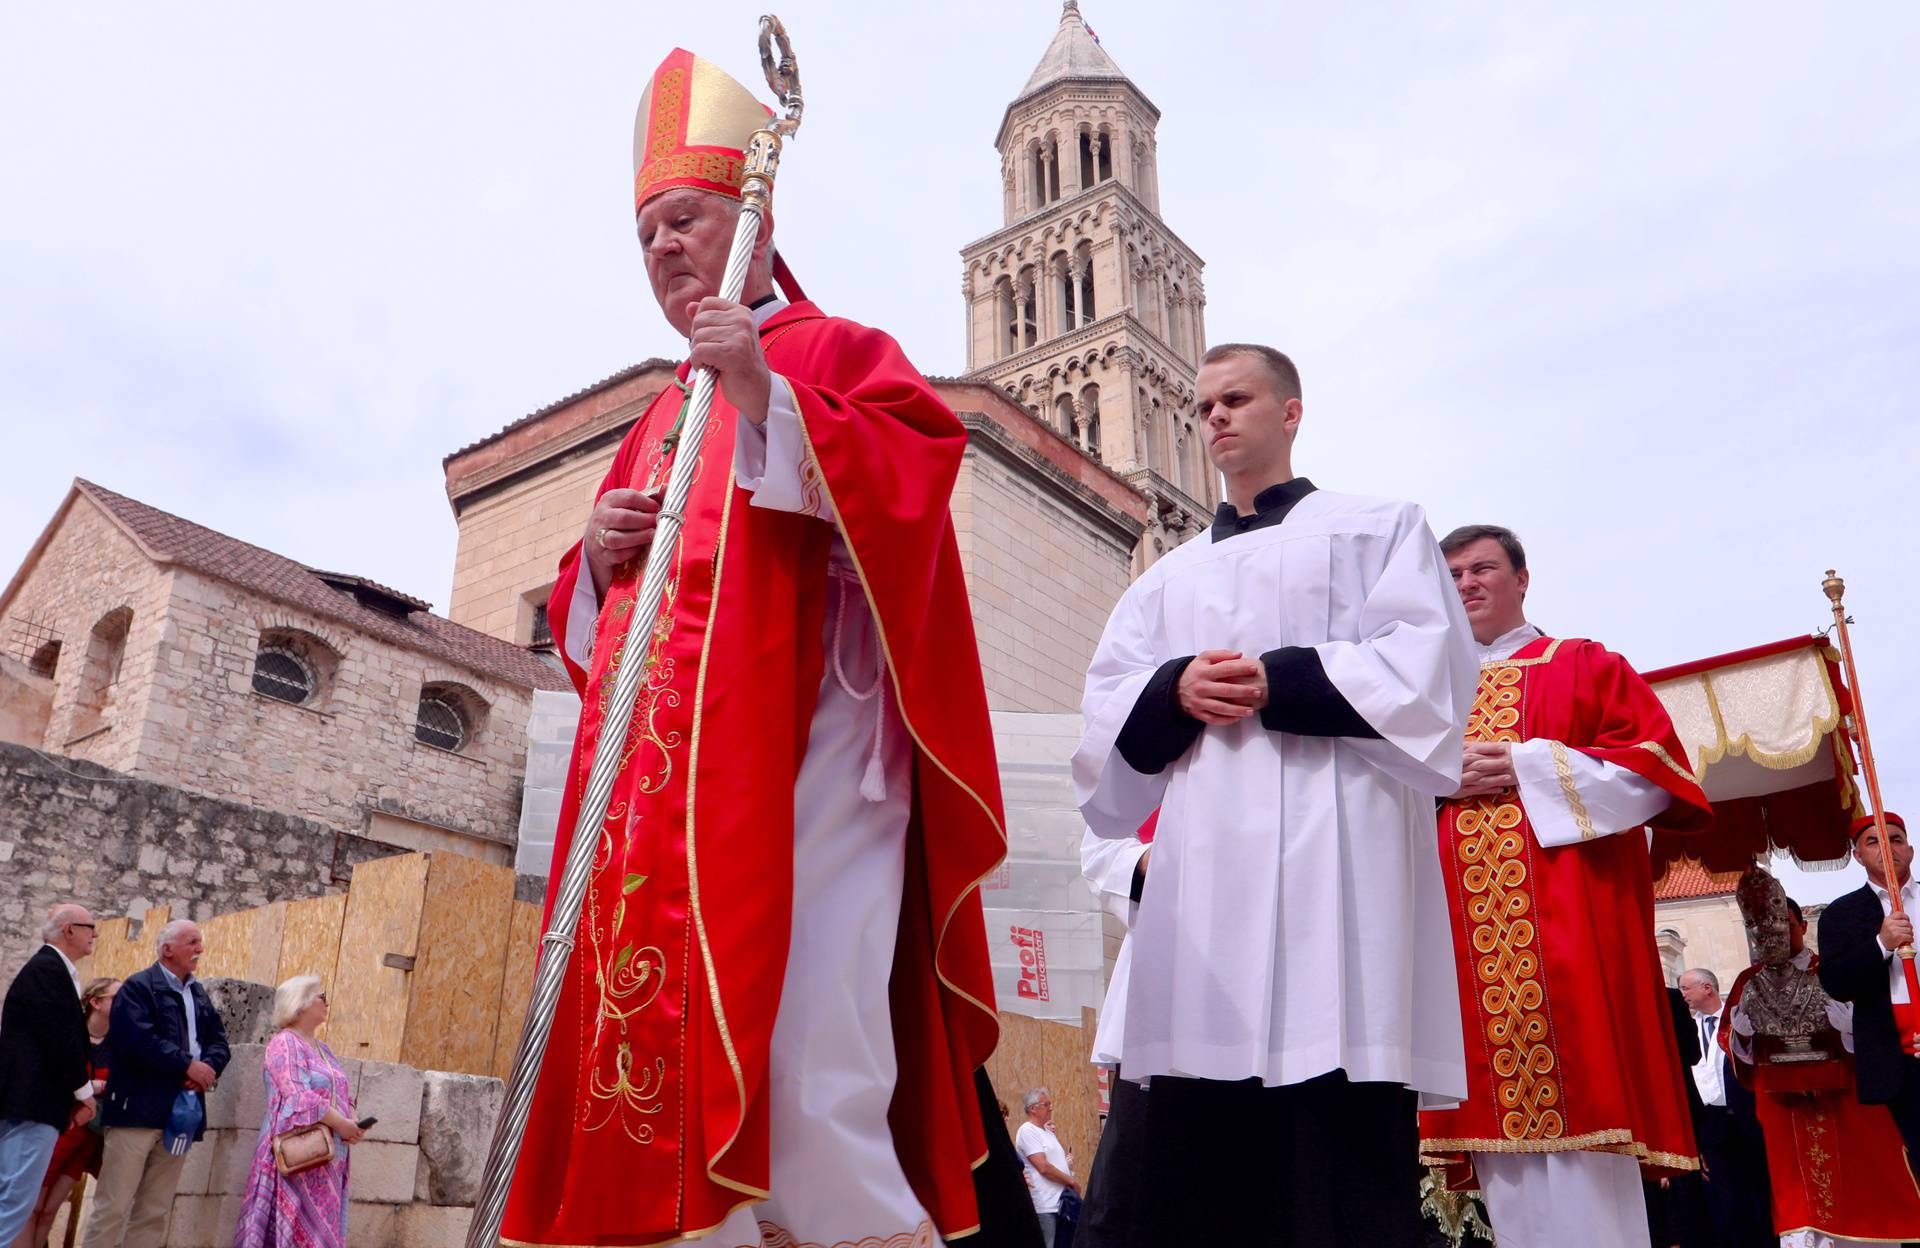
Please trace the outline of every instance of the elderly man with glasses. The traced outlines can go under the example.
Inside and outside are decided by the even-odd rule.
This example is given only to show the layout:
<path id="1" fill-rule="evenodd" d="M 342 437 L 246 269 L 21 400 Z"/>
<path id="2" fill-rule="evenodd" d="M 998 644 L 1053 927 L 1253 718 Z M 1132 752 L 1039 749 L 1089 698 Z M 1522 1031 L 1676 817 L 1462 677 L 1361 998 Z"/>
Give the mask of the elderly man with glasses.
<path id="1" fill-rule="evenodd" d="M 89 1121 L 96 1109 L 86 1063 L 89 1050 L 76 963 L 92 953 L 96 931 L 93 916 L 81 906 L 69 903 L 55 906 L 42 930 L 43 944 L 12 981 L 0 1011 L 0 1243 L 11 1243 L 31 1217 L 56 1140 L 67 1125 Z"/>

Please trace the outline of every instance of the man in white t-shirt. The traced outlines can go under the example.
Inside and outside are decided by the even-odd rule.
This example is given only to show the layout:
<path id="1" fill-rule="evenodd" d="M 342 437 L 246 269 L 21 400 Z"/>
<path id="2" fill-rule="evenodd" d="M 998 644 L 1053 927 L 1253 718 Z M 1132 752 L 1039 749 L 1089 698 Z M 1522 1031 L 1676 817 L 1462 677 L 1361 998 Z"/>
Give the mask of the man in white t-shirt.
<path id="1" fill-rule="evenodd" d="M 1062 1193 L 1070 1188 L 1078 1195 L 1081 1186 L 1070 1172 L 1070 1162 L 1066 1151 L 1051 1128 L 1052 1108 L 1050 1093 L 1044 1088 L 1036 1088 L 1027 1092 L 1022 1101 L 1026 1119 L 1015 1134 L 1016 1149 L 1024 1161 L 1032 1197 L 1046 1248 L 1053 1248 Z"/>

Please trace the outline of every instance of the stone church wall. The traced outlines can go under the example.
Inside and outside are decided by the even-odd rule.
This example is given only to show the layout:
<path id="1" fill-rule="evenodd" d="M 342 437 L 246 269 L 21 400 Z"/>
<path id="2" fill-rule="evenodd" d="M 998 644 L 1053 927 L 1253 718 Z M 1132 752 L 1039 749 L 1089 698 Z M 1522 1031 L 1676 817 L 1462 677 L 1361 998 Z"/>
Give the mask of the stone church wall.
<path id="1" fill-rule="evenodd" d="M 1013 447 L 1000 445 L 987 423 L 966 417 L 971 438 L 951 504 L 971 602 L 990 707 L 1005 711 L 1078 712 L 1083 678 L 1109 613 L 1132 578 L 1132 550 L 1138 535 L 1095 518 L 1096 513 L 1073 502 L 1074 490 L 1057 486 Z"/>
<path id="2" fill-rule="evenodd" d="M 145 696 L 162 643 L 164 609 L 171 593 L 170 572 L 153 564 L 92 502 L 77 498 L 51 536 L 36 568 L 0 618 L 0 634 L 10 645 L 34 626 L 57 633 L 60 649 L 54 673 L 50 717 L 42 743 L 48 749 L 123 770 L 134 766 L 138 750 L 137 724 L 145 715 Z M 94 629 L 119 611 L 130 616 L 114 669 L 103 666 L 112 660 L 105 646 L 92 644 Z"/>
<path id="3" fill-rule="evenodd" d="M 517 825 L 530 691 L 479 677 L 418 653 L 349 633 L 337 624 L 249 595 L 219 581 L 180 572 L 167 611 L 167 653 L 156 669 L 137 770 L 207 793 L 316 818 L 349 832 L 365 832 L 374 810 L 511 846 Z M 250 684 L 263 630 L 287 630 L 319 638 L 338 656 L 313 702 L 297 706 L 259 695 Z M 484 720 L 458 754 L 415 740 L 414 727 L 421 687 L 440 680 L 471 688 L 486 704 Z"/>

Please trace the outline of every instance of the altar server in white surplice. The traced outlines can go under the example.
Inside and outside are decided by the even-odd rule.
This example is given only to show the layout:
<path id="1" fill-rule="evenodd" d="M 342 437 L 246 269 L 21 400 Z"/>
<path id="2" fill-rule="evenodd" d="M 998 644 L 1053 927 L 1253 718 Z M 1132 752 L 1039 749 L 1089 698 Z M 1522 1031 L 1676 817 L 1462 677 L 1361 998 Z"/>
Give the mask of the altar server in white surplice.
<path id="1" fill-rule="evenodd" d="M 1228 495 L 1211 528 L 1153 564 L 1117 604 L 1090 667 L 1073 775 L 1084 818 L 1098 835 L 1130 839 L 1158 806 L 1151 874 L 1134 925 L 1122 1052 L 1127 1077 L 1148 1081 L 1149 1222 L 1132 1243 L 1414 1243 L 1419 1239 L 1416 1103 L 1449 1103 L 1466 1092 L 1452 941 L 1434 829 L 1434 801 L 1460 787 L 1462 738 L 1480 670 L 1471 631 L 1423 511 L 1413 504 L 1325 492 L 1292 472 L 1291 451 L 1302 413 L 1298 372 L 1284 354 L 1266 347 L 1226 343 L 1207 352 L 1197 382 L 1197 408 Z"/>

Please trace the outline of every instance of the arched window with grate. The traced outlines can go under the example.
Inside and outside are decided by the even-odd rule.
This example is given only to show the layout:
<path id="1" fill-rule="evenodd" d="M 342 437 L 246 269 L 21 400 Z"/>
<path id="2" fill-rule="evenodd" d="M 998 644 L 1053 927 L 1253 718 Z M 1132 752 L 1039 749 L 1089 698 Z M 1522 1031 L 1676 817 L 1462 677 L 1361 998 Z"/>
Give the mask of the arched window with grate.
<path id="1" fill-rule="evenodd" d="M 467 742 L 470 731 L 464 712 L 457 699 L 444 691 L 427 690 L 423 695 L 419 703 L 414 737 L 420 742 L 453 752 L 459 752 Z"/>
<path id="2" fill-rule="evenodd" d="M 252 679 L 252 689 L 264 696 L 295 705 L 305 704 L 312 699 L 317 689 L 317 681 L 314 673 L 305 660 L 290 647 L 282 645 L 266 645 L 259 651 Z"/>

